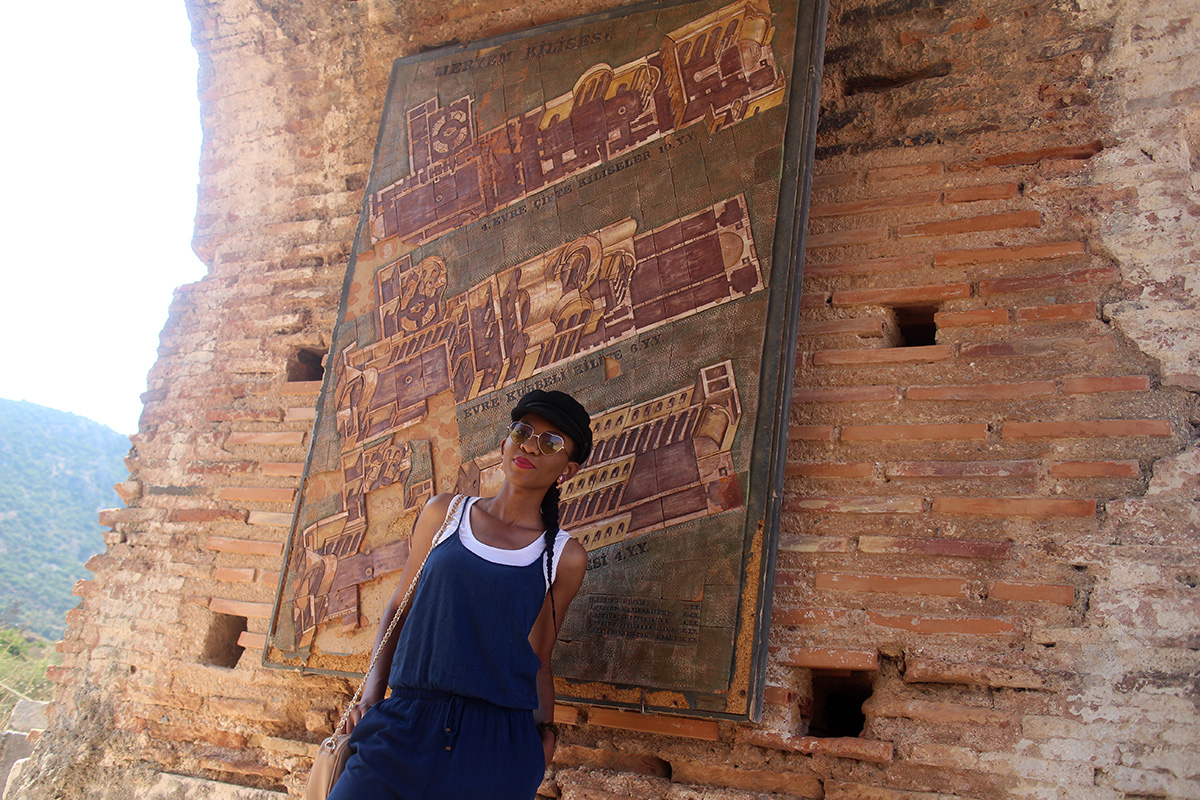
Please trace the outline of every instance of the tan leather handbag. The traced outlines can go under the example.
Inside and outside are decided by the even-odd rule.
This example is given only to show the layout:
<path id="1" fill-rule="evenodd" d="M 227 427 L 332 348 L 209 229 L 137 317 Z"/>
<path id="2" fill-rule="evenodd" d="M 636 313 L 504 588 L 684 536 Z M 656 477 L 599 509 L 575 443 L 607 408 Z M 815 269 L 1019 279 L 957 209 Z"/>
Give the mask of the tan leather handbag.
<path id="1" fill-rule="evenodd" d="M 428 557 L 428 552 L 419 567 L 404 597 L 372 657 L 367 671 L 332 734 L 321 743 L 309 774 L 303 796 L 304 800 L 325 800 L 332 790 L 353 750 L 350 741 L 350 734 L 341 732 L 346 724 L 351 710 L 359 700 L 364 689 L 367 676 L 371 673 L 381 652 L 408 605 L 415 587 Z M 443 540 L 465 497 L 457 494 L 452 501 L 443 524 L 434 538 L 429 552 Z"/>

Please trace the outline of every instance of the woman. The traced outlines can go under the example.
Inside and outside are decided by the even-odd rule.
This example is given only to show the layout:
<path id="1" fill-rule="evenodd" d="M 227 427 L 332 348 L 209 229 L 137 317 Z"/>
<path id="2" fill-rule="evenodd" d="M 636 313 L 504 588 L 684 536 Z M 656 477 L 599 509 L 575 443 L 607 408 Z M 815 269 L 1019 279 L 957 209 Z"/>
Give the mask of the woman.
<path id="1" fill-rule="evenodd" d="M 420 513 L 413 532 L 409 560 L 381 620 L 376 649 L 427 552 L 429 557 L 411 602 L 366 679 L 362 700 L 350 713 L 355 749 L 329 800 L 380 798 L 448 800 L 532 800 L 552 757 L 556 738 L 553 722 L 554 692 L 551 656 L 561 622 L 582 581 L 586 565 L 585 549 L 558 526 L 558 485 L 574 475 L 592 450 L 590 419 L 582 405 L 564 392 L 535 390 L 525 395 L 511 412 L 513 423 L 501 447 L 503 482 L 496 496 L 459 503 L 438 546 L 429 551 L 451 507 L 451 495 L 435 495 Z M 390 698 L 383 700 L 386 685 L 393 689 Z"/>

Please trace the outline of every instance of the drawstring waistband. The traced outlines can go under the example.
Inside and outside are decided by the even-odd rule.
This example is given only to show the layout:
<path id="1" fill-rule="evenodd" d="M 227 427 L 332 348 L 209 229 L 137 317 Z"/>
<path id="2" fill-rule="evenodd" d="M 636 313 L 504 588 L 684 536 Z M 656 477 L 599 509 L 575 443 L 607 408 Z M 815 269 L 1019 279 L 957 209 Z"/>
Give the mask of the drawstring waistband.
<path id="1" fill-rule="evenodd" d="M 446 709 L 442 726 L 446 739 L 445 750 L 452 750 L 458 736 L 464 711 L 469 706 L 477 706 L 508 711 L 522 711 L 530 714 L 530 709 L 513 709 L 497 705 L 482 699 L 436 690 L 411 687 L 391 687 L 391 698 L 412 699 L 445 703 Z"/>

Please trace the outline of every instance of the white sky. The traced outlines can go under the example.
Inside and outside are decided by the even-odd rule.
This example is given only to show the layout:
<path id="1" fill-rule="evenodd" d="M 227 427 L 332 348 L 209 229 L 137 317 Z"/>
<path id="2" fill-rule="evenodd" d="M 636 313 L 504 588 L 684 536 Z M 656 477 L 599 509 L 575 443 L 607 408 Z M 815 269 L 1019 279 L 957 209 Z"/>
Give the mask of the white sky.
<path id="1" fill-rule="evenodd" d="M 0 128 L 4 182 L 0 213 L 3 249 L 0 264 L 0 338 L 6 353 L 0 373 L 0 398 L 23 400 L 85 416 L 125 433 L 135 433 L 148 371 L 152 367 L 174 287 L 201 279 L 205 270 L 189 248 L 195 210 L 200 133 L 196 81 L 197 61 L 182 0 L 63 0 L 54 3 L 20 2 L 7 4 L 0 32 L 0 68 L 4 115 Z"/>

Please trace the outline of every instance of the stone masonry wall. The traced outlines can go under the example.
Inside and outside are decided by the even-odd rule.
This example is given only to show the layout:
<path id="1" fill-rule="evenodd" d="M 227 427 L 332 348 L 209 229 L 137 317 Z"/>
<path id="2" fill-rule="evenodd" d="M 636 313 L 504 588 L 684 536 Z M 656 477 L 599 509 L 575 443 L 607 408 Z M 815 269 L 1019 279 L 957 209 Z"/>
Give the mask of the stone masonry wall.
<path id="1" fill-rule="evenodd" d="M 566 800 L 811 798 L 889 800 L 964 798 L 1200 798 L 1200 686 L 1197 401 L 1200 378 L 1197 176 L 1200 163 L 1200 36 L 1189 0 L 997 3 L 991 0 L 831 0 L 781 541 L 772 621 L 767 715 L 761 725 L 682 720 L 592 709 L 574 711 L 541 794 Z M 16 787 L 19 798 L 146 797 L 164 772 L 199 778 L 188 796 L 218 796 L 221 785 L 294 793 L 350 690 L 347 681 L 262 668 L 261 653 L 320 380 L 316 364 L 328 345 L 392 58 L 451 40 L 471 40 L 611 6 L 601 2 L 459 2 L 187 0 L 199 53 L 205 137 L 195 247 L 211 268 L 206 279 L 177 290 L 121 491 L 128 507 L 102 513 L 107 544 L 68 619 L 56 714 Z"/>

